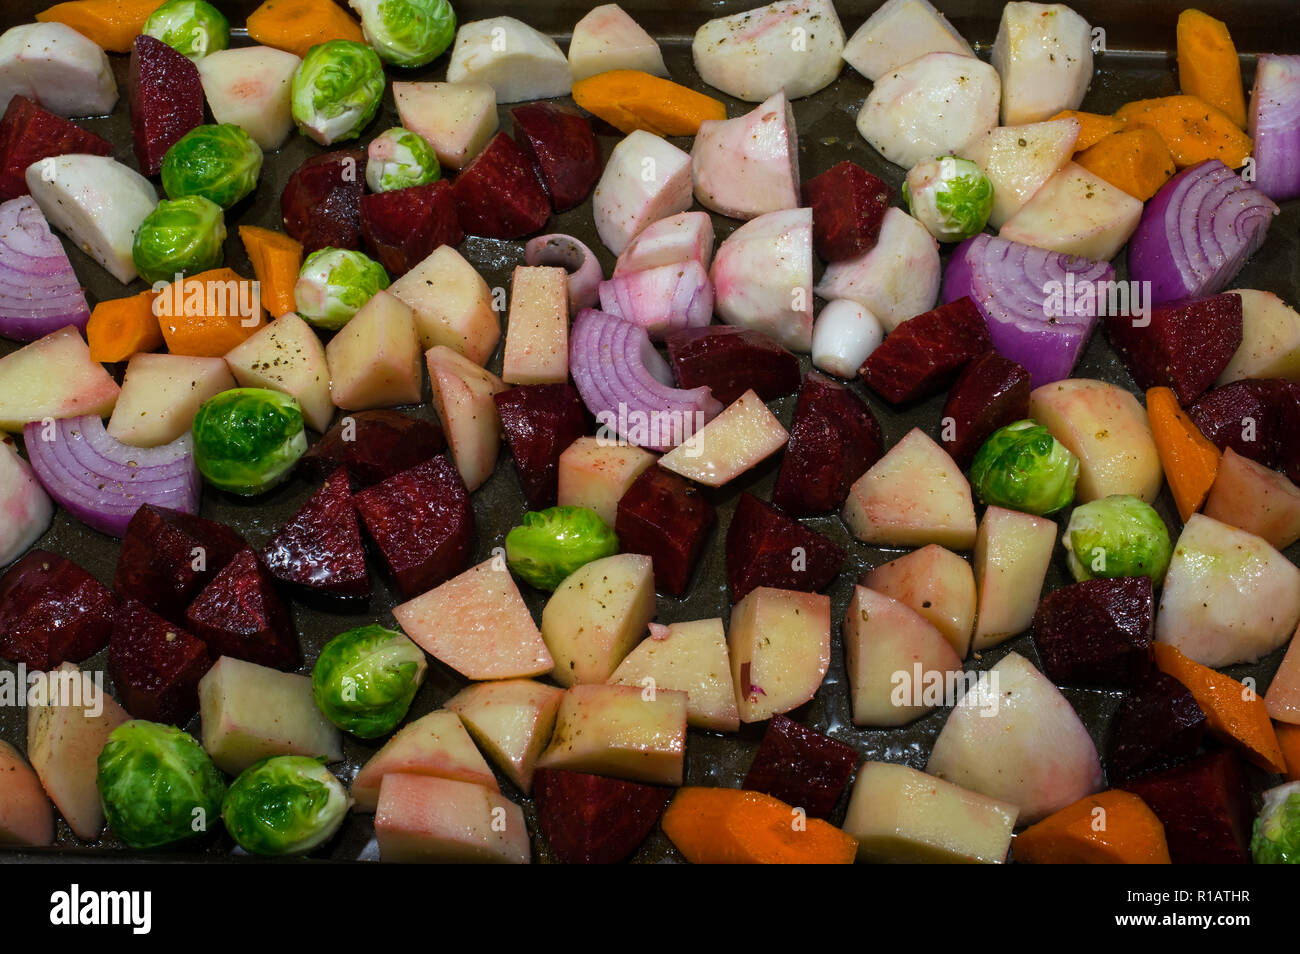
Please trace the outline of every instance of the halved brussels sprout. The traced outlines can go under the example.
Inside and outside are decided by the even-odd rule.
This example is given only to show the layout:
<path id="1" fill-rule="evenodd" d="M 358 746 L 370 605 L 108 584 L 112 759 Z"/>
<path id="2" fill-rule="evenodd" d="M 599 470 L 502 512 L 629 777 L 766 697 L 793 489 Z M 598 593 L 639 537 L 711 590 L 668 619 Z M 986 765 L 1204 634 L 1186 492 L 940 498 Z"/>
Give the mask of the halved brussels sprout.
<path id="1" fill-rule="evenodd" d="M 313 694 L 319 710 L 335 725 L 362 738 L 375 738 L 391 732 L 404 717 L 425 675 L 427 666 L 424 652 L 402 633 L 377 625 L 367 625 L 341 633 L 325 645 L 312 671 Z"/>
<path id="2" fill-rule="evenodd" d="M 1023 420 L 1005 426 L 994 432 L 976 453 L 970 472 L 972 487 L 984 503 L 1038 515 L 1051 514 L 1067 506 L 1073 501 L 1079 465 L 1078 459 L 1044 427 L 1031 420 Z"/>
<path id="3" fill-rule="evenodd" d="M 376 114 L 385 89 L 385 76 L 382 63 L 373 49 L 363 43 L 340 39 L 316 45 L 309 50 L 295 73 L 292 83 L 292 114 L 301 132 L 323 145 L 357 137 Z"/>
<path id="4" fill-rule="evenodd" d="M 192 60 L 200 59 L 210 53 L 228 49 L 231 29 L 226 18 L 216 7 L 204 0 L 167 0 L 150 15 L 144 25 L 142 32 L 165 43 Z"/>
<path id="5" fill-rule="evenodd" d="M 1254 825 L 1250 848 L 1254 862 L 1258 864 L 1300 864 L 1300 781 L 1294 781 L 1272 788 L 1264 793 L 1263 805 Z"/>
<path id="6" fill-rule="evenodd" d="M 286 476 L 308 447 L 300 407 L 293 398 L 281 392 L 263 388 L 236 388 L 219 393 L 203 403 L 195 415 L 192 426 L 195 460 L 201 475 L 217 488 L 241 495 L 254 495 L 271 488 Z"/>
<path id="7" fill-rule="evenodd" d="M 595 511 L 583 506 L 555 506 L 543 511 L 525 513 L 521 523 L 507 534 L 505 544 L 508 565 L 517 575 L 538 589 L 553 591 L 565 578 L 585 564 L 618 553 L 618 539 L 615 533 Z"/>
<path id="8" fill-rule="evenodd" d="M 401 67 L 419 67 L 431 62 L 449 47 L 455 36 L 457 20 L 449 0 L 350 0 L 350 5 L 360 16 L 365 37 L 384 61 Z"/>
<path id="9" fill-rule="evenodd" d="M 324 766 L 324 760 L 305 756 L 281 755 L 262 759 L 245 769 L 232 783 L 221 807 L 223 821 L 234 840 L 247 852 L 268 856 L 305 854 L 329 840 L 343 823 L 351 803 L 343 784 Z"/>
<path id="10" fill-rule="evenodd" d="M 211 269 L 221 264 L 226 230 L 221 206 L 202 196 L 190 195 L 178 199 L 162 200 L 140 225 L 133 239 L 133 260 L 140 277 L 151 283 L 174 280 L 177 275 Z"/>
<path id="11" fill-rule="evenodd" d="M 1077 506 L 1073 511 L 1063 536 L 1070 571 L 1076 581 L 1103 578 L 1150 576 L 1154 585 L 1160 585 L 1173 554 L 1169 530 L 1154 508 L 1134 495 L 1113 495 Z"/>
<path id="12" fill-rule="evenodd" d="M 304 261 L 294 290 L 297 312 L 312 325 L 331 330 L 342 328 L 377 292 L 388 287 L 389 278 L 382 265 L 358 251 L 328 247 L 312 253 Z"/>
<path id="13" fill-rule="evenodd" d="M 367 183 L 372 192 L 391 191 L 425 184 L 438 180 L 441 174 L 440 165 L 433 150 L 422 136 L 400 127 L 393 127 L 378 136 L 369 144 L 366 171 Z"/>
<path id="14" fill-rule="evenodd" d="M 903 184 L 903 195 L 913 216 L 919 220 L 936 239 L 942 242 L 959 242 L 984 230 L 993 206 L 994 190 L 991 181 L 976 163 L 952 155 L 922 162 L 909 171 Z"/>
<path id="15" fill-rule="evenodd" d="M 111 831 L 133 849 L 151 848 L 195 837 L 207 831 L 219 813 L 226 788 L 225 778 L 199 743 L 190 735 L 172 726 L 141 720 L 130 720 L 113 729 L 98 757 L 96 784 Z"/>
<path id="16" fill-rule="evenodd" d="M 161 181 L 165 192 L 171 200 L 192 195 L 202 196 L 224 208 L 229 208 L 256 188 L 263 161 L 263 151 L 242 128 L 233 124 L 196 126 L 174 143 L 165 154 L 161 166 Z"/>

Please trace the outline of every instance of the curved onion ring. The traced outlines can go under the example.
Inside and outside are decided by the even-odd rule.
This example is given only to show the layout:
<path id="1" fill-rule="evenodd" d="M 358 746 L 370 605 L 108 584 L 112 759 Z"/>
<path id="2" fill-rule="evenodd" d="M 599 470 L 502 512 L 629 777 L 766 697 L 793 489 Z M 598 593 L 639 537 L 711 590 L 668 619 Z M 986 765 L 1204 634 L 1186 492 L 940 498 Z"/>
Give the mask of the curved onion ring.
<path id="1" fill-rule="evenodd" d="M 63 246 L 51 230 L 42 212 L 29 194 L 0 204 L 0 335 L 20 341 L 33 341 L 69 325 L 84 330 L 90 315 L 86 300 Z"/>
<path id="2" fill-rule="evenodd" d="M 703 266 L 698 261 L 686 261 L 620 275 L 599 284 L 601 310 L 644 328 L 651 337 L 658 340 L 671 332 L 685 328 L 707 326 L 712 320 L 714 297 L 713 287 Z"/>
<path id="3" fill-rule="evenodd" d="M 574 315 L 583 308 L 594 307 L 598 300 L 598 288 L 603 279 L 603 272 L 596 256 L 587 245 L 570 235 L 559 233 L 554 233 L 533 238 L 525 245 L 525 262 L 532 267 L 538 265 L 564 267 L 569 274 L 568 285 L 570 314 Z"/>

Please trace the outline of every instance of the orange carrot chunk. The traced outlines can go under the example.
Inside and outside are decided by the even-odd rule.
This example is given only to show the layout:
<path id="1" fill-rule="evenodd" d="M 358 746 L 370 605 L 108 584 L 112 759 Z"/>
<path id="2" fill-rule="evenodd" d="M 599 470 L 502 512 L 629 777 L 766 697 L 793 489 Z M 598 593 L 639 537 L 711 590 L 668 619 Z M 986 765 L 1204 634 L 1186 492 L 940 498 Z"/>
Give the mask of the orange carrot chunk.
<path id="1" fill-rule="evenodd" d="M 1216 446 L 1207 439 L 1182 409 L 1174 392 L 1165 386 L 1147 390 L 1146 399 L 1148 416 L 1159 457 L 1183 522 L 1200 509 L 1213 485 L 1218 469 L 1221 455 Z"/>
<path id="2" fill-rule="evenodd" d="M 857 849 L 856 840 L 838 828 L 820 819 L 808 818 L 796 808 L 766 794 L 746 790 L 698 787 L 686 787 L 679 790 L 661 818 L 662 829 L 690 862 L 697 864 L 853 864 Z"/>
<path id="3" fill-rule="evenodd" d="M 249 37 L 255 42 L 287 51 L 303 57 L 311 47 L 331 40 L 342 39 L 364 42 L 363 34 L 359 24 L 332 0 L 266 0 L 248 16 L 246 24 Z"/>
<path id="4" fill-rule="evenodd" d="M 1130 102 L 1114 113 L 1116 118 L 1124 120 L 1128 128 L 1150 128 L 1157 132 L 1165 142 L 1178 168 L 1182 169 L 1209 159 L 1219 159 L 1232 170 L 1241 167 L 1252 152 L 1254 142 L 1223 111 L 1193 96 L 1181 95 Z"/>
<path id="5" fill-rule="evenodd" d="M 1238 55 L 1226 24 L 1196 9 L 1187 9 L 1180 14 L 1176 30 L 1177 60 L 1180 88 L 1183 93 L 1198 98 L 1222 111 L 1240 128 L 1245 128 L 1247 123 L 1246 101 Z"/>
<path id="6" fill-rule="evenodd" d="M 578 105 L 626 134 L 640 129 L 662 136 L 694 136 L 704 120 L 726 120 L 726 107 L 722 102 L 666 79 L 637 70 L 613 70 L 573 83 L 572 95 Z"/>
<path id="7" fill-rule="evenodd" d="M 258 280 L 262 305 L 274 319 L 296 309 L 294 290 L 303 259 L 302 244 L 280 232 L 259 227 L 240 225 L 239 234 Z"/>
<path id="8" fill-rule="evenodd" d="M 1300 781 L 1300 725 L 1274 722 L 1274 728 L 1283 756 L 1286 767 L 1286 778 L 1290 781 Z"/>
<path id="9" fill-rule="evenodd" d="M 159 293 L 161 300 L 154 305 L 158 322 L 169 351 L 174 354 L 207 357 L 221 357 L 256 332 L 264 323 L 264 316 L 251 283 L 228 268 L 218 268 L 186 277 L 180 282 L 174 282 Z"/>
<path id="10" fill-rule="evenodd" d="M 163 336 L 153 309 L 156 293 L 150 290 L 128 297 L 101 301 L 94 307 L 86 327 L 87 339 L 92 360 L 104 363 L 120 362 L 139 352 L 151 352 L 162 346 Z"/>
<path id="11" fill-rule="evenodd" d="M 70 2 L 58 3 L 36 14 L 36 20 L 43 22 L 60 22 L 74 29 L 108 52 L 129 53 L 136 36 L 142 33 L 146 20 L 165 0 L 70 0 Z"/>
<path id="12" fill-rule="evenodd" d="M 1080 122 L 1080 133 L 1074 147 L 1074 153 L 1079 153 L 1107 137 L 1124 129 L 1126 123 L 1121 119 L 1105 115 L 1073 110 L 1064 110 L 1051 117 L 1052 120 L 1074 118 Z"/>
<path id="13" fill-rule="evenodd" d="M 1171 864 L 1163 825 L 1151 809 L 1137 795 L 1117 790 L 1109 790 L 1083 798 L 1026 829 L 1015 838 L 1013 845 L 1013 859 L 1018 862 L 1045 864 Z"/>
<path id="14" fill-rule="evenodd" d="M 1075 155 L 1074 161 L 1089 171 L 1125 192 L 1144 202 L 1149 199 L 1175 174 L 1176 168 L 1172 157 L 1162 138 L 1153 129 L 1139 128 L 1116 133 L 1104 138 L 1084 151 Z"/>

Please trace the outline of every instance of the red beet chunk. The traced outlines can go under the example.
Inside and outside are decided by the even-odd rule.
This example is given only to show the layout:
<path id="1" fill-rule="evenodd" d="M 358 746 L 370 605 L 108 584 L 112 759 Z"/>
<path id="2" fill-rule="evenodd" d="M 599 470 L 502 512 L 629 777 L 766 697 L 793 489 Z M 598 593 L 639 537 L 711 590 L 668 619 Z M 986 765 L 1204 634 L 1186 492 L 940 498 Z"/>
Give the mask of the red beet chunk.
<path id="1" fill-rule="evenodd" d="M 1233 292 L 1207 298 L 1156 305 L 1151 310 L 1148 322 L 1139 327 L 1137 318 L 1127 315 L 1106 315 L 1107 336 L 1141 388 L 1170 387 L 1183 405 L 1188 405 L 1210 387 L 1223 371 L 1242 342 L 1243 333 L 1241 297 Z"/>
<path id="2" fill-rule="evenodd" d="M 1150 646 L 1154 627 L 1154 597 L 1150 577 L 1137 577 L 1091 580 L 1063 586 L 1047 594 L 1040 603 L 1034 621 L 1034 640 L 1045 672 L 1053 682 L 1099 686 L 1129 686 L 1152 670 Z"/>
<path id="3" fill-rule="evenodd" d="M 360 226 L 365 242 L 393 277 L 404 274 L 442 245 L 458 246 L 465 235 L 460 226 L 451 184 L 444 179 L 432 183 L 378 193 L 365 193 L 360 200 Z"/>
<path id="4" fill-rule="evenodd" d="M 1220 749 L 1200 756 L 1193 760 L 1126 784 L 1124 788 L 1143 799 L 1163 824 L 1172 862 L 1176 864 L 1249 864 L 1248 846 L 1251 830 L 1251 814 L 1249 798 L 1239 759 L 1230 749 Z"/>
<path id="5" fill-rule="evenodd" d="M 812 592 L 820 591 L 834 581 L 845 558 L 844 549 L 826 537 L 807 528 L 772 506 L 747 493 L 742 492 L 726 536 L 726 567 L 732 602 L 738 602 L 753 589 L 763 586 Z"/>
<path id="6" fill-rule="evenodd" d="M 1206 728 L 1206 716 L 1187 688 L 1176 679 L 1158 671 L 1143 677 L 1121 703 L 1111 723 L 1107 760 L 1109 775 L 1113 783 L 1122 783 L 1146 773 L 1167 767 L 1190 758 L 1197 752 Z"/>
<path id="7" fill-rule="evenodd" d="M 150 610 L 136 600 L 127 600 L 118 616 L 109 648 L 108 671 L 113 680 L 117 698 L 133 717 L 183 726 L 198 709 L 197 684 L 214 662 L 204 642 Z"/>
<path id="8" fill-rule="evenodd" d="M 852 747 L 806 727 L 782 714 L 772 717 L 743 784 L 745 789 L 763 792 L 794 806 L 803 808 L 809 816 L 829 818 L 857 765 L 858 755 Z"/>
<path id="9" fill-rule="evenodd" d="M 438 455 L 357 494 L 354 500 L 363 523 L 403 596 L 411 599 L 464 570 L 472 554 L 475 534 L 474 516 L 467 489 L 456 468 L 445 456 Z"/>
<path id="10" fill-rule="evenodd" d="M 562 212 L 581 204 L 592 191 L 602 172 L 600 150 L 590 122 L 577 111 L 547 102 L 537 102 L 516 107 L 511 110 L 515 139 L 519 147 L 532 163 L 550 198 L 551 205 L 555 212 Z"/>
<path id="11" fill-rule="evenodd" d="M 204 518 L 146 504 L 138 510 L 129 523 L 121 544 L 113 585 L 119 595 L 136 599 L 159 614 L 177 623 L 183 621 L 186 607 L 211 580 L 247 545 L 240 535 L 230 528 Z"/>
<path id="12" fill-rule="evenodd" d="M 572 385 L 565 383 L 517 386 L 497 393 L 494 398 L 501 424 L 530 510 L 541 510 L 555 505 L 557 500 L 559 457 L 568 446 L 587 432 L 587 421 L 580 395 Z"/>
<path id="13" fill-rule="evenodd" d="M 672 789 L 584 773 L 540 768 L 534 776 L 534 794 L 540 830 L 561 862 L 571 864 L 612 864 L 623 860 L 633 853 L 653 829 L 672 795 Z"/>
<path id="14" fill-rule="evenodd" d="M 458 210 L 460 225 L 467 234 L 491 238 L 510 239 L 519 238 L 540 230 L 549 218 L 551 206 L 548 196 L 527 156 L 507 134 L 499 132 L 481 153 L 462 170 L 453 183 L 453 194 Z"/>
<path id="15" fill-rule="evenodd" d="M 716 519 L 715 509 L 693 484 L 678 475 L 652 465 L 639 476 L 618 502 L 615 530 L 619 539 L 621 552 L 648 554 L 652 559 L 657 588 L 679 597 L 686 592 L 693 569 Z"/>
<path id="16" fill-rule="evenodd" d="M 275 578 L 325 594 L 344 597 L 362 597 L 369 593 L 369 581 L 360 531 L 346 469 L 340 467 L 286 524 L 276 534 L 262 551 L 261 560 Z"/>
<path id="17" fill-rule="evenodd" d="M 205 643 L 212 657 L 228 656 L 283 670 L 295 669 L 301 661 L 296 635 L 287 609 L 275 591 L 273 578 L 251 549 L 244 549 L 204 589 L 186 611 L 186 624 L 190 631 Z"/>
<path id="18" fill-rule="evenodd" d="M 999 428 L 1029 416 L 1030 374 L 1021 365 L 989 350 L 973 359 L 960 374 L 950 389 L 942 414 L 940 440 L 944 448 L 962 469 L 968 468 L 979 447 Z"/>
<path id="19" fill-rule="evenodd" d="M 128 92 L 135 153 L 142 173 L 149 177 L 159 173 L 164 154 L 183 135 L 202 123 L 204 118 L 204 97 L 199 71 L 188 58 L 154 37 L 142 34 L 135 38 L 129 59 Z"/>
<path id="20" fill-rule="evenodd" d="M 299 472 L 311 478 L 323 479 L 329 476 L 341 465 L 346 468 L 355 487 L 371 486 L 427 460 L 444 449 L 446 441 L 439 423 L 416 418 L 393 410 L 371 410 L 351 413 L 341 418 L 301 459 Z"/>
<path id="21" fill-rule="evenodd" d="M 66 661 L 80 662 L 107 646 L 118 607 L 112 593 L 92 575 L 71 561 L 42 549 L 35 549 L 11 566 L 0 578 L 0 658 L 25 665 L 32 670 L 50 670 Z"/>
<path id="22" fill-rule="evenodd" d="M 814 244 L 818 256 L 828 263 L 855 258 L 871 250 L 876 244 L 884 215 L 891 203 L 891 191 L 885 182 L 854 163 L 845 160 L 803 184 L 803 202 L 812 208 Z"/>
<path id="23" fill-rule="evenodd" d="M 872 389 L 895 405 L 927 397 L 948 387 L 971 361 L 993 347 L 986 322 L 969 297 L 961 298 L 903 322 L 868 356 L 859 373 Z"/>
<path id="24" fill-rule="evenodd" d="M 726 406 L 752 388 L 764 402 L 792 393 L 799 388 L 800 375 L 797 357 L 761 332 L 731 326 L 712 325 L 679 330 L 666 336 L 669 360 L 679 387 L 688 389 L 703 386 L 710 387 L 714 397 Z"/>
<path id="25" fill-rule="evenodd" d="M 849 389 L 815 372 L 810 372 L 806 377 L 798 399 L 787 445 L 773 493 L 773 502 L 785 512 L 796 515 L 814 515 L 838 510 L 846 498 L 852 484 L 884 454 L 883 437 L 879 424 L 866 404 Z"/>
<path id="26" fill-rule="evenodd" d="M 1230 447 L 1236 452 L 1267 467 L 1282 471 L 1294 482 L 1300 483 L 1300 384 L 1280 379 L 1239 380 L 1207 393 L 1188 409 L 1188 414 L 1209 440 L 1222 450 Z"/>
<path id="27" fill-rule="evenodd" d="M 303 244 L 305 255 L 326 247 L 358 250 L 361 246 L 361 222 L 360 201 L 364 191 L 367 155 L 363 149 L 345 149 L 313 156 L 302 163 L 290 176 L 281 195 L 281 211 L 286 233 Z"/>
<path id="28" fill-rule="evenodd" d="M 6 201 L 30 193 L 24 177 L 27 167 L 44 158 L 73 153 L 106 156 L 112 153 L 111 143 L 68 120 L 45 110 L 26 97 L 16 95 L 11 98 L 0 123 L 0 201 Z"/>

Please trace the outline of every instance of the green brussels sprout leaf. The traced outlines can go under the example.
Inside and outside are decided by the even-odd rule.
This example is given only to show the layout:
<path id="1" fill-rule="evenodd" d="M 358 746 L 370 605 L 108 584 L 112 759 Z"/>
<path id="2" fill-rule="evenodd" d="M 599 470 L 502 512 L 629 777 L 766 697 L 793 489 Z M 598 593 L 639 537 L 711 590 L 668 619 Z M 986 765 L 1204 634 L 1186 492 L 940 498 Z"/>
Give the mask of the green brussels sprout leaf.
<path id="1" fill-rule="evenodd" d="M 231 31 L 227 19 L 217 8 L 204 0 L 167 0 L 152 13 L 145 22 L 142 32 L 159 40 L 193 60 L 200 59 L 210 53 L 228 49 Z"/>
<path id="2" fill-rule="evenodd" d="M 371 47 L 355 41 L 339 39 L 312 46 L 294 74 L 291 90 L 292 115 L 301 132 L 323 145 L 357 137 L 378 111 L 386 83 L 382 62 Z"/>
<path id="3" fill-rule="evenodd" d="M 231 124 L 197 126 L 174 143 L 165 154 L 161 166 L 161 179 L 164 190 L 171 200 L 193 195 L 201 196 L 224 208 L 229 208 L 256 188 L 263 161 L 263 151 L 241 127 Z"/>
<path id="4" fill-rule="evenodd" d="M 342 328 L 371 297 L 389 286 L 389 278 L 382 265 L 358 251 L 326 247 L 313 252 L 303 263 L 294 291 L 297 310 L 302 317 L 315 326 L 331 330 Z"/>
<path id="5" fill-rule="evenodd" d="M 196 465 L 205 479 L 218 488 L 241 495 L 258 494 L 272 487 L 285 477 L 308 447 L 301 411 L 293 397 L 278 391 L 258 388 L 236 388 L 219 393 L 203 403 L 194 417 L 192 428 Z"/>
<path id="6" fill-rule="evenodd" d="M 972 487 L 984 503 L 1038 515 L 1051 514 L 1067 506 L 1073 500 L 1079 465 L 1078 459 L 1044 427 L 1031 420 L 1022 420 L 998 429 L 977 451 L 970 471 Z"/>
<path id="7" fill-rule="evenodd" d="M 1063 536 L 1070 571 L 1076 581 L 1148 575 L 1156 586 L 1163 580 L 1172 555 L 1172 545 L 1168 529 L 1156 510 L 1135 495 L 1113 495 L 1075 507 Z"/>
<path id="8" fill-rule="evenodd" d="M 307 853 L 330 839 L 346 819 L 350 801 L 342 783 L 324 767 L 324 760 L 303 756 L 285 755 L 265 758 L 248 767 L 232 783 L 221 807 L 222 818 L 229 833 L 243 849 L 254 854 L 271 856 Z"/>
<path id="9" fill-rule="evenodd" d="M 457 20 L 449 0 L 350 0 L 350 5 L 360 16 L 365 37 L 384 61 L 401 67 L 419 67 L 433 61 L 449 47 L 455 35 Z"/>
<path id="10" fill-rule="evenodd" d="M 435 153 L 423 137 L 401 127 L 393 127 L 374 139 L 369 145 L 366 169 L 366 181 L 372 192 L 390 191 L 427 184 L 440 178 L 441 170 Z"/>
<path id="11" fill-rule="evenodd" d="M 1300 781 L 1280 785 L 1265 792 L 1263 805 L 1254 825 L 1251 843 L 1251 851 L 1254 862 L 1260 864 L 1300 864 Z"/>
<path id="12" fill-rule="evenodd" d="M 976 163 L 952 155 L 920 163 L 909 171 L 904 183 L 903 192 L 910 211 L 940 242 L 962 241 L 981 232 L 987 223 L 993 205 L 994 191 L 991 181 Z"/>
<path id="13" fill-rule="evenodd" d="M 525 513 L 521 524 L 508 532 L 505 543 L 508 566 L 521 578 L 538 589 L 553 591 L 565 578 L 585 564 L 618 552 L 618 539 L 614 532 L 594 510 L 576 506 L 556 506 L 543 511 Z"/>
<path id="14" fill-rule="evenodd" d="M 151 283 L 171 281 L 178 275 L 202 271 L 217 267 L 223 260 L 223 244 L 227 234 L 221 207 L 198 194 L 171 200 L 162 200 L 140 225 L 133 239 L 133 260 L 140 277 Z"/>
<path id="15" fill-rule="evenodd" d="M 312 671 L 313 694 L 319 710 L 335 725 L 362 738 L 375 738 L 391 732 L 404 717 L 425 675 L 427 666 L 423 651 L 402 633 L 377 625 L 367 625 L 341 633 L 325 645 Z"/>

